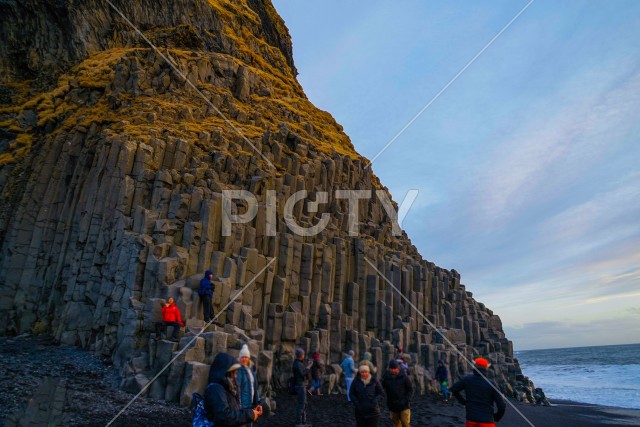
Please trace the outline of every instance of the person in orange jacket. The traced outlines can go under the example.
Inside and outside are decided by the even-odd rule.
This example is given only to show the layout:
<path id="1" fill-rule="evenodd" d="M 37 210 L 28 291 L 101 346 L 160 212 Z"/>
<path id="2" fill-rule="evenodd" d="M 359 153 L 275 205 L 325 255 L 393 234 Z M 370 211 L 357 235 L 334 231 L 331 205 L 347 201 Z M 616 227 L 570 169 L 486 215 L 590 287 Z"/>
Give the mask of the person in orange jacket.
<path id="1" fill-rule="evenodd" d="M 162 306 L 162 321 L 160 321 L 155 324 L 156 328 L 156 332 L 155 341 L 159 340 L 161 336 L 161 332 L 165 330 L 167 326 L 173 326 L 172 341 L 177 341 L 178 337 L 178 332 L 181 327 L 184 327 L 184 322 L 182 321 L 180 312 L 178 308 L 175 304 L 174 298 L 170 297 L 167 303 Z"/>

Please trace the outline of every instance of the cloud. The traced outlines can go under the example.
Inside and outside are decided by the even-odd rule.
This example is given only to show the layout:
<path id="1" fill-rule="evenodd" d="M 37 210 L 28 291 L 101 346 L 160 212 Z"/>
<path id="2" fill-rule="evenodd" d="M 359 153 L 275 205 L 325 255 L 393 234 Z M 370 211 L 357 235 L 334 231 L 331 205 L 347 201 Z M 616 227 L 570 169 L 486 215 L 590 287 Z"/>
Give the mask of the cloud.
<path id="1" fill-rule="evenodd" d="M 600 165 L 600 160 L 619 145 L 628 143 L 626 137 L 635 128 L 640 107 L 640 72 L 627 72 L 629 64 L 616 64 L 623 67 L 616 71 L 611 69 L 611 65 L 603 68 L 600 73 L 590 72 L 573 82 L 568 82 L 564 94 L 538 101 L 531 107 L 532 115 L 528 121 L 512 130 L 481 165 L 482 171 L 474 185 L 474 202 L 472 211 L 480 225 L 501 224 L 513 216 L 526 210 L 528 206 L 537 205 L 567 189 L 579 175 L 595 165 Z"/>

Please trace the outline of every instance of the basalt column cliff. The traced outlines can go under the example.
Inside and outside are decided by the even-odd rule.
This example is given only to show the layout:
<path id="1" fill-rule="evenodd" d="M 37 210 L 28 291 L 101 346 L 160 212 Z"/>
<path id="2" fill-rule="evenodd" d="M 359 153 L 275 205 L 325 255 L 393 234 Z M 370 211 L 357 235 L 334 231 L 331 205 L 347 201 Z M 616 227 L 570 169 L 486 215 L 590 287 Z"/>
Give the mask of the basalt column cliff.
<path id="1" fill-rule="evenodd" d="M 245 284 L 254 281 L 223 314 L 224 327 L 212 326 L 148 389 L 151 396 L 188 404 L 191 391 L 204 388 L 209 364 L 220 350 L 236 354 L 246 341 L 259 362 L 259 383 L 267 390 L 287 376 L 295 346 L 318 352 L 331 363 L 337 363 L 350 348 L 359 356 L 369 350 L 378 366 L 387 362 L 399 345 L 411 360 L 414 379 L 424 386 L 423 366 L 432 370 L 436 359 L 446 359 L 454 377 L 468 369 L 442 338 L 384 279 L 388 279 L 466 356 L 486 355 L 494 364 L 490 375 L 507 389 L 521 372 L 498 316 L 472 298 L 455 270 L 445 270 L 423 259 L 405 235 L 393 236 L 389 208 L 376 193 L 388 194 L 331 115 L 312 106 L 297 81 L 289 32 L 268 0 L 113 1 L 115 6 L 161 51 L 157 52 L 105 1 L 6 1 L 0 2 L 0 284 L 0 334 L 51 333 L 62 343 L 77 345 L 111 358 L 123 373 L 123 387 L 136 392 L 204 326 L 197 287 L 206 268 L 215 272 L 215 312 L 225 306 Z M 223 190 L 248 190 L 258 201 L 257 215 L 249 222 L 234 224 L 229 236 L 222 235 Z M 162 300 L 173 295 L 188 325 L 181 342 L 153 341 L 153 322 L 159 319 Z M 358 234 L 349 233 L 350 203 L 335 190 L 369 191 L 371 198 L 359 200 Z M 315 207 L 301 200 L 285 215 L 288 197 L 306 189 L 312 202 L 322 190 L 328 199 Z M 307 228 L 320 222 L 324 215 L 330 220 L 319 234 L 305 237 L 293 232 L 284 219 Z M 242 214 L 247 207 L 238 202 L 233 211 Z M 162 55 L 174 63 L 179 71 L 173 70 Z"/>

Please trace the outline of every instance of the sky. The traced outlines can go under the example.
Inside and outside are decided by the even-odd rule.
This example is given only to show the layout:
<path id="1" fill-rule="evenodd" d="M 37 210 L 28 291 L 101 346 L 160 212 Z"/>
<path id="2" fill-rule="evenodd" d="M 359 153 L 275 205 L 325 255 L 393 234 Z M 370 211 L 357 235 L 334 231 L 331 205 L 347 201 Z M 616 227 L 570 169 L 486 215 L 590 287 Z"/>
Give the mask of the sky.
<path id="1" fill-rule="evenodd" d="M 402 225 L 422 256 L 442 267 L 457 270 L 474 297 L 500 315 L 505 331 L 517 350 L 631 343 L 640 343 L 640 13 L 639 1 L 535 1 L 487 47 L 488 43 L 527 5 L 528 1 L 501 0 L 473 1 L 413 1 L 273 0 L 291 33 L 299 80 L 310 100 L 341 123 L 360 154 L 374 161 L 372 168 L 399 203 L 412 188 L 419 192 Z M 437 99 L 377 158 L 379 151 L 450 82 Z M 485 50 L 451 84 L 451 80 L 486 46 Z"/>

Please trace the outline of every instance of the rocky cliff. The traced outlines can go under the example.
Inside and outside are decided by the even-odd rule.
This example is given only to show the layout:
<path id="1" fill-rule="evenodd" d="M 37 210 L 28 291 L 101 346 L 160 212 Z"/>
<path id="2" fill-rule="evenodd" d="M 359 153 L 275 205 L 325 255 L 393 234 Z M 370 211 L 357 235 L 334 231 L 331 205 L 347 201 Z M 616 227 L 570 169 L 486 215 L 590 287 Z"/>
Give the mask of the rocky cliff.
<path id="1" fill-rule="evenodd" d="M 217 351 L 237 352 L 246 341 L 259 362 L 259 381 L 266 390 L 286 377 L 295 345 L 320 353 L 331 362 L 338 362 L 347 350 L 371 351 L 377 364 L 387 363 L 398 344 L 413 362 L 416 381 L 423 382 L 422 367 L 433 369 L 434 360 L 446 359 L 454 376 L 467 370 L 462 359 L 442 340 L 445 335 L 465 356 L 485 355 L 495 363 L 490 375 L 507 388 L 521 372 L 498 316 L 472 298 L 455 270 L 445 270 L 423 259 L 404 234 L 394 235 L 388 207 L 374 191 L 388 194 L 331 115 L 311 105 L 297 81 L 289 33 L 269 0 L 112 1 L 141 32 L 136 32 L 107 2 L 90 0 L 85 2 L 24 0 L 0 2 L 0 188 L 0 334 L 51 332 L 61 343 L 74 344 L 111 358 L 122 370 L 126 390 L 137 391 L 204 326 L 196 288 L 205 269 L 212 269 L 216 278 L 215 311 L 219 311 L 250 281 L 251 285 L 223 312 L 225 327 L 210 326 L 149 389 L 150 396 L 187 403 L 193 390 L 203 389 L 209 364 Z M 257 215 L 250 222 L 233 225 L 230 235 L 222 234 L 224 190 L 248 190 L 258 201 Z M 163 298 L 174 296 L 188 324 L 180 343 L 150 340 Z M 346 189 L 362 190 L 373 195 L 356 203 L 360 210 L 358 234 L 349 233 L 351 205 L 335 191 Z M 306 236 L 291 231 L 291 220 L 306 228 L 320 221 L 328 213 L 328 225 L 316 235 Z M 285 204 L 291 195 L 304 189 L 317 204 L 297 203 L 288 211 Z M 399 288 L 411 305 L 389 286 L 385 278 Z M 327 192 L 327 201 L 313 198 L 319 191 Z M 232 211 L 241 214 L 246 207 L 239 202 Z M 439 332 L 428 324 L 412 305 L 427 317 Z M 145 38 L 160 48 L 152 50 Z"/>

